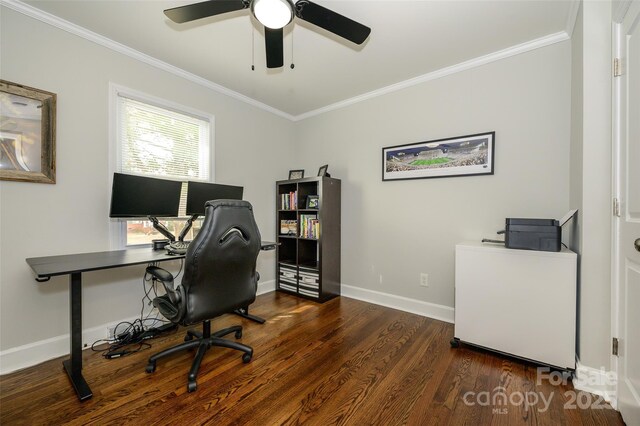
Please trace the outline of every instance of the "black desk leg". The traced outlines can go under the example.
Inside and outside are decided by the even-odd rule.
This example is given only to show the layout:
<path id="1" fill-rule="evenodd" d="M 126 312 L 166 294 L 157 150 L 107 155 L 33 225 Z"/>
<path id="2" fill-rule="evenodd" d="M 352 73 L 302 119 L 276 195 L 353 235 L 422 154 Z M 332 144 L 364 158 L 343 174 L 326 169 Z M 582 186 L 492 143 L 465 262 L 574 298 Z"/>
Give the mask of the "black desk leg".
<path id="1" fill-rule="evenodd" d="M 80 272 L 70 274 L 70 359 L 62 362 L 69 377 L 80 400 L 83 401 L 92 398 L 92 393 L 87 383 L 82 375 L 82 324 L 81 287 L 82 281 Z"/>
<path id="2" fill-rule="evenodd" d="M 244 318 L 263 324 L 265 323 L 265 319 L 249 314 L 249 307 L 247 306 L 248 307 L 238 309 L 234 311 L 234 313 Z"/>

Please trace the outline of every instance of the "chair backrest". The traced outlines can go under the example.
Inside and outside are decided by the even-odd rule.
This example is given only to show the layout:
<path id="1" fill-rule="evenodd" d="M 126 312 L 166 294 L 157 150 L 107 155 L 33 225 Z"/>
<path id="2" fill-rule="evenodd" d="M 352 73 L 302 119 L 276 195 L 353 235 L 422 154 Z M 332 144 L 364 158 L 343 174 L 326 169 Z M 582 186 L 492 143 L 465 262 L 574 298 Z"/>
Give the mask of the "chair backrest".
<path id="1" fill-rule="evenodd" d="M 255 300 L 258 277 L 256 266 L 257 257 L 261 246 L 261 237 L 254 218 L 251 204 L 247 201 L 227 200 L 216 200 L 205 203 L 205 218 L 200 231 L 190 244 L 186 253 L 184 274 L 181 284 L 184 291 L 186 306 L 185 314 L 180 323 L 191 324 L 218 316 L 249 305 Z"/>

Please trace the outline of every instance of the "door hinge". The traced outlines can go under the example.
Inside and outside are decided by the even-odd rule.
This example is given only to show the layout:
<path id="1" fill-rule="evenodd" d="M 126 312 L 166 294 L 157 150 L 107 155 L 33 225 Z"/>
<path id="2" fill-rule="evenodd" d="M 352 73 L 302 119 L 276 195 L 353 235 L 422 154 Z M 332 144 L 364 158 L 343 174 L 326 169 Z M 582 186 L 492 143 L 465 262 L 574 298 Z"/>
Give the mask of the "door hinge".
<path id="1" fill-rule="evenodd" d="M 613 64 L 613 71 L 614 77 L 618 77 L 622 75 L 623 73 L 622 59 L 618 58 L 615 58 Z"/>
<path id="2" fill-rule="evenodd" d="M 613 215 L 616 217 L 620 217 L 620 202 L 618 198 L 614 198 L 613 201 Z"/>
<path id="3" fill-rule="evenodd" d="M 619 343 L 618 338 L 615 338 L 615 336 L 612 340 L 612 353 L 614 356 L 618 356 L 619 347 Z"/>

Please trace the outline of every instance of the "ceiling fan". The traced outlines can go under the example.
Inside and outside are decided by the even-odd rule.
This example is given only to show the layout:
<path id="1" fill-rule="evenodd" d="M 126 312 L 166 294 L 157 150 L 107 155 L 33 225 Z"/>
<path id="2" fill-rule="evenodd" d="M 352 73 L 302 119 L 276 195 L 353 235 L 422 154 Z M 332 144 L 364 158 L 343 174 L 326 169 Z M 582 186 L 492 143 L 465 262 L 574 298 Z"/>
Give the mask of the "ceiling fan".
<path id="1" fill-rule="evenodd" d="M 175 23 L 184 23 L 212 16 L 249 8 L 257 20 L 264 25 L 267 68 L 275 68 L 282 67 L 284 63 L 283 52 L 283 28 L 291 22 L 294 16 L 315 25 L 354 43 L 360 45 L 365 41 L 371 32 L 370 28 L 317 4 L 307 0 L 297 0 L 294 5 L 293 0 L 210 0 L 202 2 L 164 10 L 165 15 Z"/>

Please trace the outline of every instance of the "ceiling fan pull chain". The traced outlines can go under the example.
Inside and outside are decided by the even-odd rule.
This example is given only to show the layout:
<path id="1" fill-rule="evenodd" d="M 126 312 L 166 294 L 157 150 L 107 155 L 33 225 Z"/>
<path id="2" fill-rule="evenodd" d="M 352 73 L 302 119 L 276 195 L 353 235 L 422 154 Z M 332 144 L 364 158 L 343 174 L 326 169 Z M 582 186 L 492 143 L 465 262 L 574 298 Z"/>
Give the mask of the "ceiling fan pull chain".
<path id="1" fill-rule="evenodd" d="M 254 41 L 255 35 L 255 31 L 253 27 L 253 25 L 250 25 L 251 29 L 252 45 L 252 56 L 251 61 L 252 65 L 251 66 L 251 70 L 254 71 L 255 69 L 255 51 L 254 46 L 255 42 Z"/>
<path id="2" fill-rule="evenodd" d="M 294 64 L 294 35 L 293 37 L 294 32 L 292 28 L 291 31 L 291 63 L 290 68 L 293 69 L 294 69 L 295 65 Z"/>

